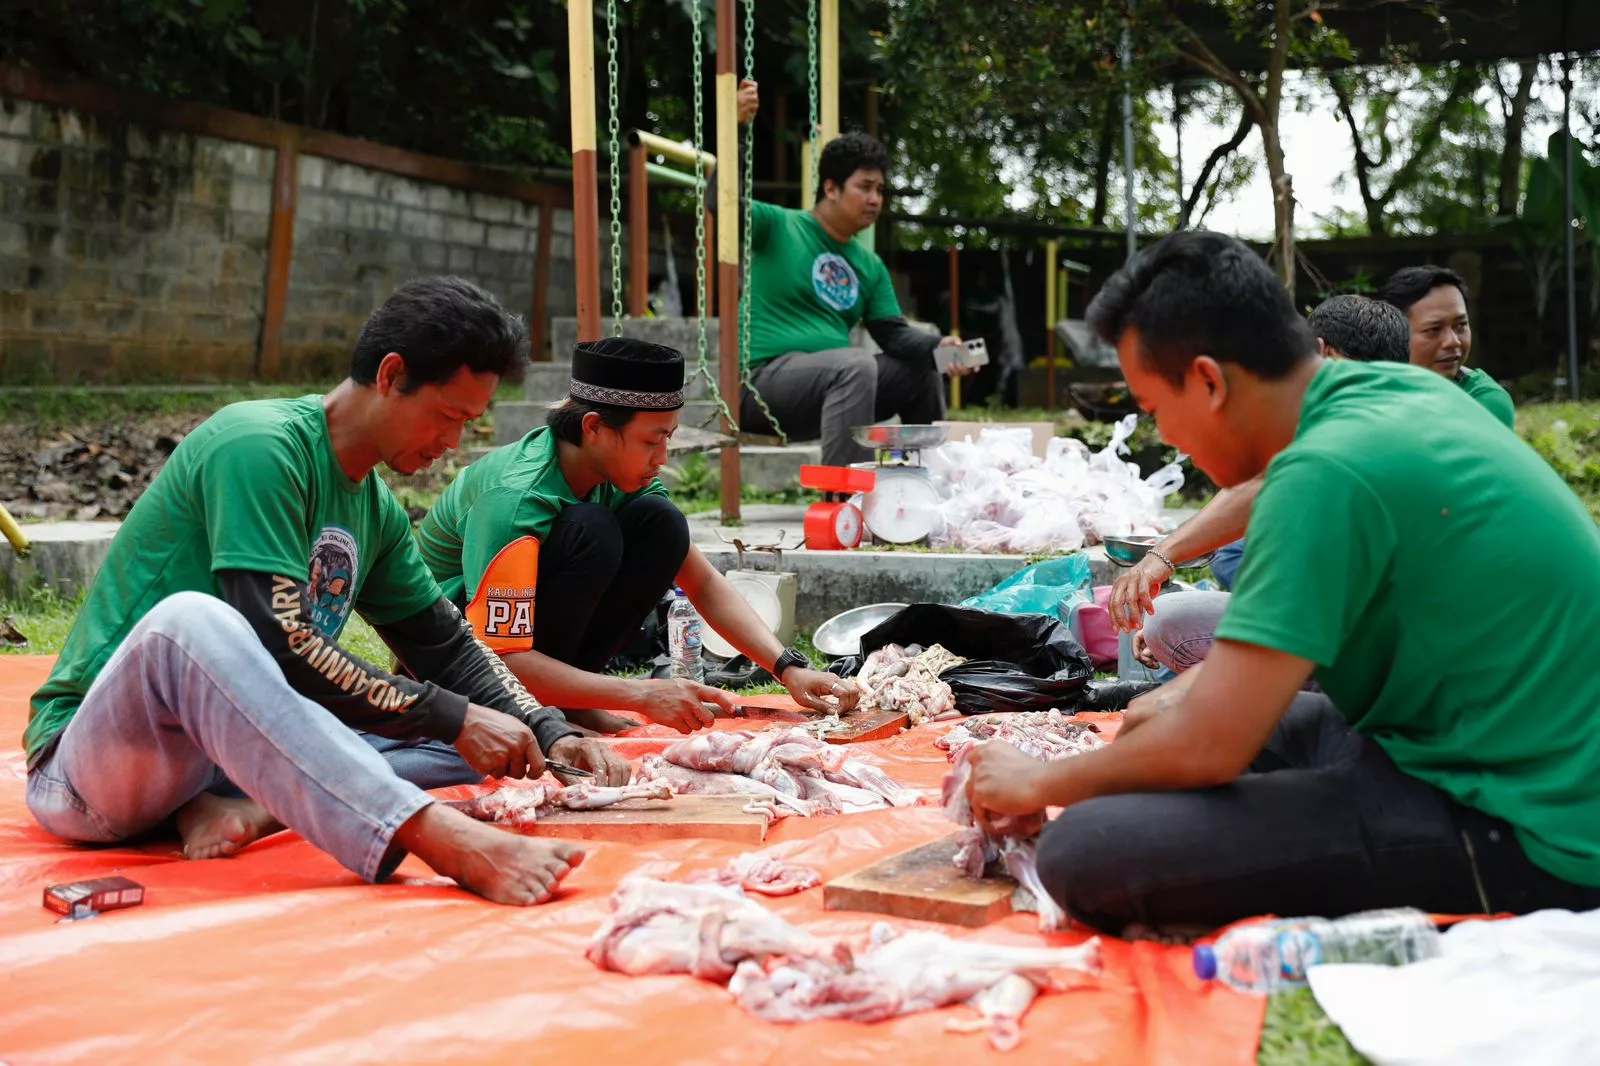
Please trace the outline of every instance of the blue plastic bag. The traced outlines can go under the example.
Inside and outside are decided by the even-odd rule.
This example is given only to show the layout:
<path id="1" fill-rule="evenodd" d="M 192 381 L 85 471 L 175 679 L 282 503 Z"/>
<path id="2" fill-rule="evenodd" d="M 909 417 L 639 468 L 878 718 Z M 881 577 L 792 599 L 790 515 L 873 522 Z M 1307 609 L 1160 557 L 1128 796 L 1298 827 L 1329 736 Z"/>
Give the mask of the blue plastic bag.
<path id="1" fill-rule="evenodd" d="M 961 602 L 958 606 L 1008 614 L 1045 614 L 1066 622 L 1075 602 L 1093 602 L 1089 560 L 1084 553 L 1075 553 L 1028 566 L 985 592 Z"/>

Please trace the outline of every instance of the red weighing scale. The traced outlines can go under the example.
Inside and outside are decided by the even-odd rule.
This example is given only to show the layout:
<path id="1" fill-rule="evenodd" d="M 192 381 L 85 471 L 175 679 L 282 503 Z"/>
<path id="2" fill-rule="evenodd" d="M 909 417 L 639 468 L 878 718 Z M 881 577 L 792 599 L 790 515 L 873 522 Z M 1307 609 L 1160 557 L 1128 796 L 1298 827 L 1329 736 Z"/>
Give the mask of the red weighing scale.
<path id="1" fill-rule="evenodd" d="M 863 517 L 860 509 L 851 502 L 819 502 L 809 506 L 804 519 L 805 543 L 808 550 L 852 550 L 860 544 L 863 533 Z M 876 471 L 817 465 L 803 465 L 800 470 L 800 482 L 803 487 L 826 493 L 853 495 L 872 492 L 876 484 Z"/>

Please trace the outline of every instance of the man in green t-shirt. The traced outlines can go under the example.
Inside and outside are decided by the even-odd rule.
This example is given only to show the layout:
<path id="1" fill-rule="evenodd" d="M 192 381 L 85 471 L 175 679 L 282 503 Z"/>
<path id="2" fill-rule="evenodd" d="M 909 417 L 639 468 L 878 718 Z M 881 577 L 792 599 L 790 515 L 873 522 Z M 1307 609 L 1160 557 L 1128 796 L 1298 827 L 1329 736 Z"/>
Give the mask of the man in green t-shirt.
<path id="1" fill-rule="evenodd" d="M 33 697 L 25 740 L 28 764 L 27 802 L 40 826 L 69 840 L 110 844 L 147 834 L 174 818 L 190 858 L 222 857 L 286 825 L 371 882 L 386 878 L 408 850 L 463 886 L 494 901 L 523 905 L 544 900 L 582 853 L 564 844 L 509 835 L 434 802 L 405 772 L 418 766 L 408 745 L 429 739 L 449 744 L 477 776 L 538 776 L 548 755 L 613 782 L 626 781 L 630 767 L 528 695 L 444 598 L 418 555 L 406 515 L 375 470 L 379 463 L 409 475 L 458 444 L 464 424 L 484 412 L 499 380 L 524 357 L 525 327 L 484 291 L 460 278 L 423 278 L 404 284 L 367 322 L 352 353 L 349 378 L 327 395 L 241 403 L 224 408 L 185 438 L 121 525 L 48 680 Z M 352 610 L 370 622 L 406 668 L 393 674 L 362 660 L 337 643 Z"/>
<path id="2" fill-rule="evenodd" d="M 1073 916 L 1100 929 L 1214 927 L 1255 914 L 1332 916 L 1403 904 L 1442 914 L 1600 907 L 1600 733 L 1593 729 L 1600 675 L 1580 668 L 1600 620 L 1600 528 L 1548 464 L 1445 379 L 1409 365 L 1328 360 L 1262 257 L 1232 237 L 1194 231 L 1175 234 L 1140 252 L 1100 290 L 1087 315 L 1097 335 L 1116 345 L 1129 388 L 1169 442 L 1225 488 L 1266 474 L 1249 523 L 1250 552 L 1209 656 L 1175 681 L 1133 702 L 1111 746 L 1048 764 L 997 741 L 974 750 L 969 793 L 982 821 L 1065 808 L 1039 839 L 1038 868 L 1045 887 Z M 1560 569 L 1485 586 L 1468 578 L 1489 559 L 1562 559 Z M 1314 674 L 1322 693 L 1300 691 Z"/>
<path id="3" fill-rule="evenodd" d="M 858 694 L 853 683 L 812 668 L 803 653 L 784 647 L 730 582 L 691 544 L 687 522 L 658 479 L 683 403 L 684 359 L 678 350 L 633 339 L 615 338 L 578 345 L 573 354 L 570 394 L 539 429 L 471 464 L 452 482 L 418 530 L 422 555 L 447 596 L 462 607 L 475 633 L 540 700 L 565 710 L 573 723 L 615 733 L 638 722 L 607 712 L 626 709 L 685 732 L 713 724 L 712 706 L 734 707 L 729 692 L 687 680 L 626 679 L 606 675 L 603 670 L 674 584 L 683 591 L 705 621 L 753 662 L 771 671 L 801 704 L 822 711 L 826 695 L 852 707 Z"/>
<path id="4" fill-rule="evenodd" d="M 1468 293 L 1465 281 L 1454 271 L 1433 264 L 1403 268 L 1390 277 L 1378 293 L 1378 298 L 1398 308 L 1407 315 L 1411 330 L 1410 346 L 1411 364 L 1430 369 L 1458 385 L 1510 429 L 1515 427 L 1515 406 L 1508 392 L 1485 372 L 1465 365 L 1471 349 L 1472 338 L 1466 303 Z"/>
<path id="5" fill-rule="evenodd" d="M 822 464 L 839 466 L 873 458 L 872 451 L 853 442 L 852 429 L 898 415 L 905 424 L 925 424 L 945 417 L 944 385 L 932 354 L 938 346 L 960 344 L 954 337 L 941 338 L 911 326 L 904 318 L 884 262 L 855 238 L 875 223 L 883 203 L 888 157 L 880 141 L 855 131 L 830 141 L 820 153 L 815 206 L 806 211 L 756 202 L 750 207 L 750 359 L 755 389 L 791 440 L 821 440 Z M 745 432 L 775 432 L 756 396 L 745 390 L 739 420 Z M 851 330 L 862 322 L 882 351 L 873 353 L 851 344 Z M 753 115 L 757 106 L 755 83 L 741 85 L 741 121 Z"/>

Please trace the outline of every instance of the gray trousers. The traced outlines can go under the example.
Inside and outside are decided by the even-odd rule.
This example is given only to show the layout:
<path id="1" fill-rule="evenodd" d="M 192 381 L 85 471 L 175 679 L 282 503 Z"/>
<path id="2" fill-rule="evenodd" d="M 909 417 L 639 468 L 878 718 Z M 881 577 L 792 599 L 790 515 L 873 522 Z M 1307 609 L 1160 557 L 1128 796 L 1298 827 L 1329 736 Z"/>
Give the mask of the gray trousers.
<path id="1" fill-rule="evenodd" d="M 929 359 L 925 368 L 881 353 L 873 354 L 857 347 L 811 353 L 797 352 L 785 354 L 759 368 L 754 377 L 754 385 L 791 441 L 821 440 L 821 463 L 838 467 L 875 458 L 872 451 L 853 442 L 851 430 L 898 415 L 905 424 L 927 424 L 945 417 L 944 379 Z M 740 424 L 744 432 L 773 433 L 773 428 L 747 389 L 741 401 Z"/>

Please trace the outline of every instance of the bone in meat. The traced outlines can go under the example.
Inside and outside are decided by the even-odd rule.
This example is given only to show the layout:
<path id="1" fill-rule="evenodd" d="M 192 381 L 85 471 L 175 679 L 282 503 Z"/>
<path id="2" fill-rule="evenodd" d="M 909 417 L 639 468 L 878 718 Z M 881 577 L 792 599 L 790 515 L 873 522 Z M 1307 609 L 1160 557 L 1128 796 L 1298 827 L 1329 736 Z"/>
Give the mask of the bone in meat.
<path id="1" fill-rule="evenodd" d="M 913 726 L 954 708 L 954 697 L 949 685 L 938 678 L 941 672 L 966 661 L 936 644 L 924 651 L 913 645 L 909 648 L 891 644 L 869 653 L 856 679 L 863 692 L 861 706 L 866 709 L 877 708 L 908 714 Z"/>
<path id="2" fill-rule="evenodd" d="M 659 755 L 647 755 L 640 761 L 636 776 L 642 780 L 662 780 L 668 782 L 679 795 L 743 795 L 752 797 L 757 801 L 807 816 L 837 812 L 837 804 L 831 804 L 824 808 L 793 795 L 779 791 L 767 784 L 739 774 L 695 770 L 669 762 Z"/>
<path id="3" fill-rule="evenodd" d="M 972 997 L 967 1003 L 981 1014 L 977 1020 L 952 1019 L 946 1026 L 947 1030 L 957 1032 L 987 1031 L 991 1045 L 1001 1052 L 1014 1050 L 1021 1040 L 1020 1021 L 1041 991 L 1041 987 L 1029 978 L 1020 974 L 1010 974 Z"/>
<path id="4" fill-rule="evenodd" d="M 614 787 L 583 784 L 569 786 L 562 790 L 557 798 L 560 806 L 570 810 L 586 810 L 599 809 L 632 799 L 672 799 L 674 794 L 671 784 L 660 779 Z"/>
<path id="5" fill-rule="evenodd" d="M 689 973 L 707 980 L 724 982 L 741 962 L 779 956 L 828 959 L 834 965 L 848 965 L 848 949 L 801 931 L 738 892 L 713 885 L 676 884 L 635 877 L 624 879 L 612 897 L 613 912 L 592 937 L 586 954 L 598 967 L 631 974 Z"/>

